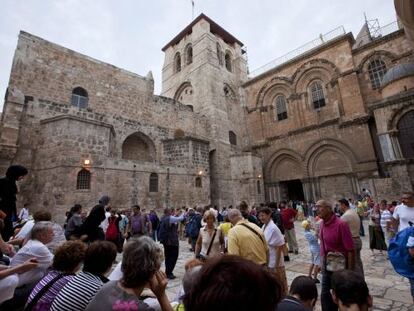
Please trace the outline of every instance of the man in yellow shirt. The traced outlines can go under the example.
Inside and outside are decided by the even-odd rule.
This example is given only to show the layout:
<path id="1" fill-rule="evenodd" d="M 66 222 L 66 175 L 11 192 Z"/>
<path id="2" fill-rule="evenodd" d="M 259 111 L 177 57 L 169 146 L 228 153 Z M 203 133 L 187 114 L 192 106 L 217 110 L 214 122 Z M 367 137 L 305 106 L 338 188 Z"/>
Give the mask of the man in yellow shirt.
<path id="1" fill-rule="evenodd" d="M 267 261 L 268 247 L 262 231 L 258 226 L 243 218 L 239 210 L 233 209 L 228 212 L 228 217 L 233 226 L 228 233 L 228 253 L 232 255 L 237 255 L 261 265 L 266 265 Z"/>

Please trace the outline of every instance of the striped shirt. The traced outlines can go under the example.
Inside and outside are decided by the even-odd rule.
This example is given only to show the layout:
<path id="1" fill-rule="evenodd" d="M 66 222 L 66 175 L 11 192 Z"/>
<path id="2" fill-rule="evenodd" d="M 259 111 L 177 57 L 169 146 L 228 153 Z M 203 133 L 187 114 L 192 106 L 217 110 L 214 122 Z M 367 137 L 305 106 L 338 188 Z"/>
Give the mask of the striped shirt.
<path id="1" fill-rule="evenodd" d="M 32 308 L 33 311 L 45 311 L 49 310 L 52 303 L 55 298 L 59 293 L 62 288 L 75 276 L 73 275 L 64 275 L 55 282 L 42 296 Z M 57 270 L 52 270 L 42 279 L 39 282 L 32 291 L 28 299 L 27 304 L 29 304 L 38 293 L 48 284 L 56 277 L 60 274 Z"/>
<path id="2" fill-rule="evenodd" d="M 387 228 L 387 222 L 391 222 L 392 218 L 393 218 L 391 212 L 388 210 L 386 209 L 382 211 L 381 212 L 380 224 L 384 232 L 388 231 Z"/>
<path id="3" fill-rule="evenodd" d="M 59 293 L 53 303 L 50 309 L 52 311 L 81 311 L 85 310 L 90 301 L 94 298 L 96 294 L 107 280 L 106 278 L 97 276 L 91 273 L 82 271 L 69 282 L 63 288 Z"/>

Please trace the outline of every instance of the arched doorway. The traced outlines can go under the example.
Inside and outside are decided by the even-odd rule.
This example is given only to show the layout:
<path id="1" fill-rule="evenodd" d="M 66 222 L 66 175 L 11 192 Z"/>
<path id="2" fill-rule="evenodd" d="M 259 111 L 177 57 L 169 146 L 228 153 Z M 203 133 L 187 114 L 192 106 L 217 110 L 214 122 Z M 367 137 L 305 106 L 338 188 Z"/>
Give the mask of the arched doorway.
<path id="1" fill-rule="evenodd" d="M 398 122 L 397 126 L 398 130 L 398 139 L 403 157 L 407 159 L 410 158 L 414 158 L 414 110 L 411 110 L 403 115 Z"/>

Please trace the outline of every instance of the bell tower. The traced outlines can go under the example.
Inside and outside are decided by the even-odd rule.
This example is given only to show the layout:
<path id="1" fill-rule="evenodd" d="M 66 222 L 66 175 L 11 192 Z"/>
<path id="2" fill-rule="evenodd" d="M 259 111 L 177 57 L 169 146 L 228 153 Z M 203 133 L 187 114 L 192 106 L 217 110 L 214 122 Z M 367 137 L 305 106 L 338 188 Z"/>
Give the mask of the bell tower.
<path id="1" fill-rule="evenodd" d="M 204 14 L 201 14 L 190 24 L 168 43 L 164 47 L 165 57 L 162 75 L 162 96 L 173 98 L 181 103 L 192 107 L 194 112 L 206 116 L 210 122 L 211 128 L 210 137 L 206 137 L 210 142 L 210 197 L 212 205 L 223 206 L 231 205 L 240 200 L 239 196 L 234 193 L 235 185 L 241 181 L 234 181 L 234 169 L 231 164 L 233 156 L 242 154 L 242 149 L 248 145 L 242 84 L 247 81 L 247 63 L 243 53 L 243 43 L 236 38 Z"/>

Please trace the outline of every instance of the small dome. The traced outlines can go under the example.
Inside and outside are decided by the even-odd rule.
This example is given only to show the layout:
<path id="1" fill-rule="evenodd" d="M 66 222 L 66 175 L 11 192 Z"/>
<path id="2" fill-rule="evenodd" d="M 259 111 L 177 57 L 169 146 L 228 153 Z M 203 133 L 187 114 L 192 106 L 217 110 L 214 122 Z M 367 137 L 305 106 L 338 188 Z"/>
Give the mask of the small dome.
<path id="1" fill-rule="evenodd" d="M 410 76 L 414 76 L 414 63 L 405 63 L 401 64 L 398 64 L 388 69 L 384 76 L 383 76 L 381 84 L 381 87 L 384 87 L 389 84 L 395 81 L 404 77 Z"/>

